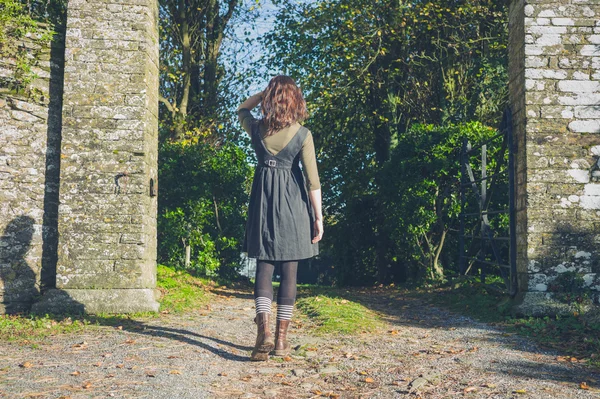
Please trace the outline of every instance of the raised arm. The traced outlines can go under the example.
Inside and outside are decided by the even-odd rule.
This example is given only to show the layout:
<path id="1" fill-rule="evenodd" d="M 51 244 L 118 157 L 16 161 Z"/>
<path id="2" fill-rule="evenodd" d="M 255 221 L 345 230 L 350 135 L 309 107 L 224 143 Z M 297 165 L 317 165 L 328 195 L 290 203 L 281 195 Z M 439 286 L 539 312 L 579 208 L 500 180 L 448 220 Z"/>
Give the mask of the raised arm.
<path id="1" fill-rule="evenodd" d="M 240 123 L 244 129 L 248 134 L 251 134 L 251 126 L 255 119 L 250 111 L 250 110 L 254 108 L 261 102 L 263 93 L 261 92 L 253 95 L 244 101 L 238 108 L 238 118 Z"/>
<path id="2" fill-rule="evenodd" d="M 260 92 L 253 95 L 244 101 L 238 108 L 238 112 L 242 109 L 246 109 L 251 110 L 257 106 L 261 101 L 262 100 L 263 92 Z"/>

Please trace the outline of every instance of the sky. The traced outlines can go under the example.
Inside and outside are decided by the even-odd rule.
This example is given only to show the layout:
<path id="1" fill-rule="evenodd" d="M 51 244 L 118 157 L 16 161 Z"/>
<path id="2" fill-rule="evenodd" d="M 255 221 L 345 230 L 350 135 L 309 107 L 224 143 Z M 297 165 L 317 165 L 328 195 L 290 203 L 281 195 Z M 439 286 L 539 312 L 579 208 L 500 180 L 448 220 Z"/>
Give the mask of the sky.
<path id="1" fill-rule="evenodd" d="M 231 38 L 223 43 L 223 53 L 235 55 L 238 60 L 245 66 L 246 70 L 250 69 L 255 61 L 258 61 L 265 50 L 260 44 L 257 39 L 264 34 L 272 29 L 278 8 L 269 0 L 260 0 L 258 6 L 255 0 L 245 0 L 241 6 L 248 11 L 241 14 L 247 14 L 244 18 L 239 17 L 233 22 L 233 41 Z M 258 78 L 250 82 L 249 94 L 255 93 L 264 89 L 270 78 L 268 68 L 265 66 L 263 71 L 264 79 Z M 249 31 L 250 43 L 240 42 L 240 38 L 245 38 L 244 31 Z M 255 17 L 251 20 L 247 16 Z"/>

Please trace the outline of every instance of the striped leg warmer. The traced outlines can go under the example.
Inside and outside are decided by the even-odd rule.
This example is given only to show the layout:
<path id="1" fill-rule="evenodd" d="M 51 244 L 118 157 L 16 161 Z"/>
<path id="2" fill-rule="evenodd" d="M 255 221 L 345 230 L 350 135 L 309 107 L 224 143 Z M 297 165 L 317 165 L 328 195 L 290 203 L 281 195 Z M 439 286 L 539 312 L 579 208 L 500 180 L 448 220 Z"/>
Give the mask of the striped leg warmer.
<path id="1" fill-rule="evenodd" d="M 256 314 L 261 313 L 271 313 L 271 299 L 266 297 L 257 297 L 256 296 L 255 301 Z"/>
<path id="2" fill-rule="evenodd" d="M 277 309 L 277 319 L 280 320 L 291 320 L 293 312 L 294 305 L 286 305 L 278 304 Z"/>

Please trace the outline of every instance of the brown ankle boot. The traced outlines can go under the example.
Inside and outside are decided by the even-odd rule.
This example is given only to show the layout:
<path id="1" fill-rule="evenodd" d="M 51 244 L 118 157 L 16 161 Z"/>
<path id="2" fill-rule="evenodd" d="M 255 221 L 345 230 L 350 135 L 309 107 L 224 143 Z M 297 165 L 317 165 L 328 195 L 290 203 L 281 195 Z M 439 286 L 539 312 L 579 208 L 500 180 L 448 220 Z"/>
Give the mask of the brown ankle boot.
<path id="1" fill-rule="evenodd" d="M 274 347 L 274 343 L 269 324 L 269 319 L 270 313 L 262 312 L 257 314 L 254 320 L 257 325 L 257 336 L 255 346 L 251 355 L 251 360 L 256 361 L 263 361 L 268 360 L 268 354 Z"/>
<path id="2" fill-rule="evenodd" d="M 277 319 L 276 323 L 275 342 L 275 349 L 273 354 L 276 356 L 288 356 L 291 350 L 291 346 L 287 340 L 287 333 L 290 322 L 289 320 L 281 320 Z"/>

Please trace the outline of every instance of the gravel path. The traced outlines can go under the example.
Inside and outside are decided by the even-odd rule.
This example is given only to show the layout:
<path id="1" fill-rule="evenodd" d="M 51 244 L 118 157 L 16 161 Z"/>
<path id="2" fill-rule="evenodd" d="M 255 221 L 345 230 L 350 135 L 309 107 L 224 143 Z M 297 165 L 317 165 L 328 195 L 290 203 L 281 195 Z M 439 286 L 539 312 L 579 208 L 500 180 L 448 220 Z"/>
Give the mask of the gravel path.
<path id="1" fill-rule="evenodd" d="M 355 398 L 600 398 L 600 374 L 578 364 L 558 361 L 557 354 L 539 349 L 528 340 L 471 320 L 385 290 L 355 291 L 352 297 L 380 314 L 387 324 L 379 333 L 363 333 L 352 336 L 317 337 L 311 335 L 311 323 L 297 323 L 289 335 L 296 349 L 290 358 L 254 363 L 248 360 L 255 335 L 253 300 L 249 292 L 230 290 L 216 292 L 208 308 L 183 315 L 162 315 L 158 318 L 137 321 L 120 329 L 108 326 L 90 329 L 87 333 L 56 336 L 34 345 L 0 342 L 0 398 L 244 398 L 308 398 L 312 397 Z M 586 382 L 590 389 L 580 389 L 581 382 Z"/>

